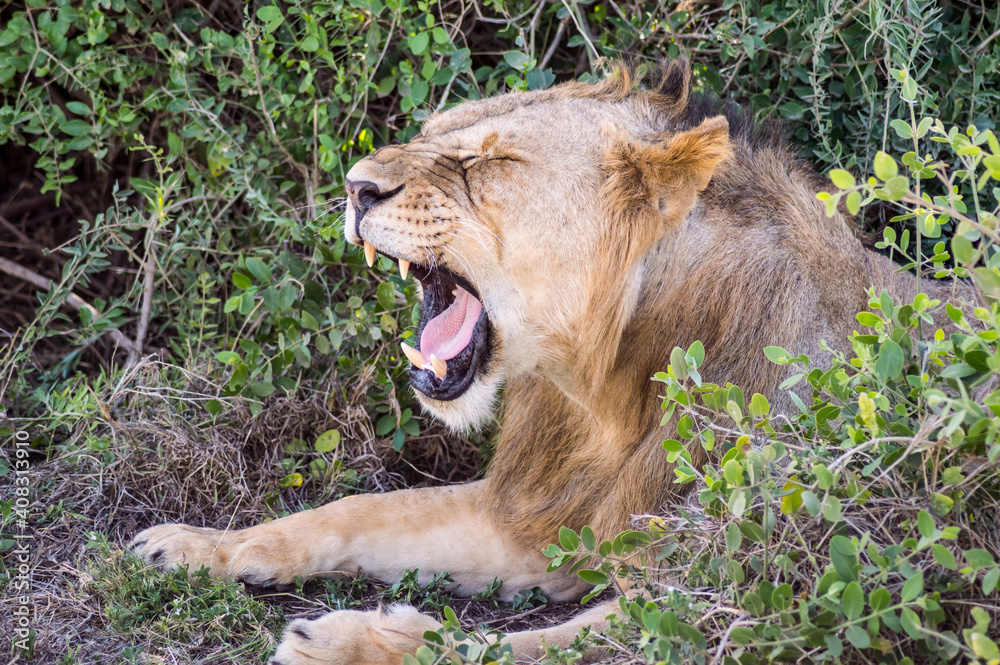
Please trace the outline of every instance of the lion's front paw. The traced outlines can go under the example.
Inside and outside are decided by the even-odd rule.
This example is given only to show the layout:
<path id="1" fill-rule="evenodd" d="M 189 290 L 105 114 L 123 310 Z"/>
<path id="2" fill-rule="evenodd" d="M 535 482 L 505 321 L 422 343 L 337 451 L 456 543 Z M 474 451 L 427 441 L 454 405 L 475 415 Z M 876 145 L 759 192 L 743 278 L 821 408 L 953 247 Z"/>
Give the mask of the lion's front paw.
<path id="1" fill-rule="evenodd" d="M 210 568 L 213 574 L 219 576 L 224 575 L 229 559 L 225 532 L 212 529 L 193 527 L 181 524 L 161 525 L 144 530 L 135 537 L 131 544 L 132 549 L 148 564 L 168 570 L 187 565 L 189 572 L 194 573 L 203 566 Z"/>
<path id="2" fill-rule="evenodd" d="M 294 620 L 288 627 L 269 665 L 400 665 L 404 653 L 414 653 L 423 642 L 422 635 L 426 630 L 435 630 L 441 626 L 432 619 L 421 614 L 413 607 L 398 605 L 380 611 L 365 612 L 352 610 L 331 612 L 315 620 Z"/>
<path id="3" fill-rule="evenodd" d="M 281 538 L 253 538 L 243 531 L 225 531 L 177 524 L 156 526 L 145 530 L 136 536 L 131 545 L 134 550 L 146 563 L 169 571 L 186 565 L 189 573 L 193 573 L 206 566 L 213 577 L 232 579 L 262 586 L 290 583 L 298 571 L 289 563 L 288 549 L 282 546 Z"/>

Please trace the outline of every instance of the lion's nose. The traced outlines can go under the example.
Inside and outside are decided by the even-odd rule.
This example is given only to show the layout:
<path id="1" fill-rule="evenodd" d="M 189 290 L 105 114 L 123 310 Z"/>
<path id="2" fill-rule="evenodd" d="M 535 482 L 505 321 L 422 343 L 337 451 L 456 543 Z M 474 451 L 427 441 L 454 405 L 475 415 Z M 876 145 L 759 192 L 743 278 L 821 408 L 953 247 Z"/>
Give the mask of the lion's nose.
<path id="1" fill-rule="evenodd" d="M 360 220 L 369 209 L 379 202 L 390 198 L 398 193 L 403 189 L 403 185 L 393 189 L 385 191 L 381 190 L 374 182 L 360 180 L 356 181 L 348 180 L 344 185 L 349 198 L 355 209 L 357 223 L 360 224 Z"/>

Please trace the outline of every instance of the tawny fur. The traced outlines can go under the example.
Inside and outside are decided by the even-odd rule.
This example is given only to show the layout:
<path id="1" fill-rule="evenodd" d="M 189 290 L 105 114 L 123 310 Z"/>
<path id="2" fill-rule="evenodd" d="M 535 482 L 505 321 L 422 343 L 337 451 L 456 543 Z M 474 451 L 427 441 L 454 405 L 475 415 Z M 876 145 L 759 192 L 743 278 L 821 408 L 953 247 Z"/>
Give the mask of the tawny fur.
<path id="1" fill-rule="evenodd" d="M 467 103 L 432 118 L 410 144 L 386 147 L 358 162 L 348 175 L 349 182 L 367 182 L 387 195 L 361 217 L 356 199 L 348 205 L 345 234 L 352 243 L 370 242 L 382 253 L 426 266 L 446 266 L 476 286 L 492 325 L 492 352 L 471 389 L 453 402 L 439 402 L 417 394 L 427 409 L 457 429 L 491 418 L 501 385 L 500 434 L 486 480 L 462 486 L 354 497 L 236 533 L 161 525 L 138 535 L 135 546 L 146 559 L 161 566 L 210 564 L 214 574 L 276 584 L 300 575 L 365 572 L 393 582 L 411 567 L 426 577 L 448 569 L 461 593 L 474 593 L 495 577 L 505 580 L 502 596 L 538 584 L 554 598 L 579 597 L 581 584 L 561 573 L 547 574 L 540 548 L 556 539 L 559 526 L 591 527 L 604 539 L 627 527 L 632 514 L 658 511 L 680 491 L 660 443 L 674 436 L 673 425 L 659 426 L 659 385 L 649 377 L 665 369 L 672 349 L 699 340 L 706 346 L 703 379 L 764 394 L 779 411 L 791 405 L 787 395 L 777 390 L 785 369 L 767 361 L 761 349 L 774 344 L 821 361 L 819 341 L 844 351 L 871 286 L 908 301 L 916 292 L 915 278 L 863 246 L 842 210 L 829 219 L 815 195 L 824 184 L 767 129 L 758 129 L 733 107 L 722 107 L 692 95 L 687 64 L 675 61 L 643 90 L 634 69 L 622 68 L 599 86 L 576 83 Z M 310 625 L 315 642 L 291 631 L 279 651 L 280 662 L 390 662 L 419 641 L 377 638 L 387 621 L 414 638 L 428 625 L 422 618 L 397 609 L 389 615 L 335 613 Z M 538 635 L 526 632 L 511 637 L 521 656 L 536 655 Z M 575 624 L 548 633 L 557 642 L 571 639 Z M 690 451 L 697 466 L 706 459 L 699 445 Z M 944 296 L 944 286 L 926 285 L 932 296 Z M 597 621 L 603 609 L 580 621 Z"/>

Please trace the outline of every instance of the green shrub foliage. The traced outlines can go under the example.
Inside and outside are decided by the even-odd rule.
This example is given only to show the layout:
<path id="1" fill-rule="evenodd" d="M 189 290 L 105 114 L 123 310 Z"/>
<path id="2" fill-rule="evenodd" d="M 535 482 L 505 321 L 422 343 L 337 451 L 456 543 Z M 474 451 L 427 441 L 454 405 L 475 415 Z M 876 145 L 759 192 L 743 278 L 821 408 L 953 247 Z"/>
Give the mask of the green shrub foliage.
<path id="1" fill-rule="evenodd" d="M 5 302 L 1 381 L 6 416 L 33 420 L 35 455 L 109 466 L 115 463 L 115 432 L 95 429 L 94 418 L 109 419 L 106 395 L 145 380 L 125 365 L 154 353 L 163 363 L 158 391 L 188 396 L 171 409 L 202 428 L 322 388 L 334 399 L 363 404 L 373 435 L 400 450 L 427 428 L 409 394 L 397 343 L 413 333 L 415 293 L 383 259 L 373 273 L 342 237 L 343 176 L 356 160 L 388 142 L 409 140 L 427 116 L 460 102 L 508 91 L 541 89 L 569 79 L 598 80 L 613 60 L 689 56 L 698 90 L 742 102 L 758 120 L 780 119 L 791 141 L 832 180 L 826 205 L 849 209 L 881 249 L 922 276 L 972 280 L 985 298 L 979 308 L 924 297 L 903 304 L 872 292 L 869 311 L 859 313 L 852 355 L 818 368 L 805 349 L 759 351 L 797 371 L 781 388 L 797 391 L 795 413 L 775 415 L 764 397 L 701 382 L 702 346 L 676 350 L 663 374 L 664 419 L 676 421 L 680 439 L 664 441 L 664 453 L 680 463 L 675 482 L 692 484 L 695 500 L 600 544 L 589 529 L 563 532 L 547 551 L 553 565 L 596 584 L 594 593 L 614 594 L 625 576 L 645 595 L 625 600 L 610 636 L 583 635 L 570 650 L 548 649 L 549 662 L 573 663 L 588 645 L 603 645 L 618 657 L 655 663 L 862 662 L 1000 662 L 998 647 L 1000 400 L 1000 259 L 997 217 L 1000 147 L 994 134 L 1000 90 L 1000 8 L 989 2 L 910 0 L 755 0 L 590 2 L 372 0 L 272 1 L 15 0 L 0 7 L 0 161 L 0 221 L 22 234 L 4 246 L 4 284 L 23 283 L 11 264 L 36 272 L 37 298 Z M 228 587 L 169 578 L 171 587 L 151 595 L 119 575 L 135 563 L 124 560 L 102 567 L 110 631 L 151 624 L 182 595 L 235 603 Z M 273 490 L 301 485 L 304 475 L 354 488 L 359 476 L 336 458 L 342 431 L 332 428 L 310 442 L 293 439 Z M 444 626 L 416 656 L 419 663 L 504 660 L 505 649 L 481 645 L 446 606 Z M 57 237 L 45 230 L 49 210 L 77 210 L 73 232 Z M 219 618 L 197 604 L 185 617 L 185 636 Z M 698 444 L 716 453 L 712 465 L 694 469 L 686 450 Z M 441 583 L 424 590 L 410 580 L 404 591 L 433 596 L 426 606 L 442 608 Z M 266 624 L 266 610 L 255 601 L 243 605 L 242 622 Z M 955 326 L 949 335 L 937 330 L 931 314 L 943 310 Z M 6 212 L 33 195 L 38 205 L 8 221 Z M 86 447 L 70 451 L 58 443 L 82 432 Z M 4 534 L 13 530 L 9 500 L 1 499 Z M 59 520 L 60 508 L 32 521 Z"/>

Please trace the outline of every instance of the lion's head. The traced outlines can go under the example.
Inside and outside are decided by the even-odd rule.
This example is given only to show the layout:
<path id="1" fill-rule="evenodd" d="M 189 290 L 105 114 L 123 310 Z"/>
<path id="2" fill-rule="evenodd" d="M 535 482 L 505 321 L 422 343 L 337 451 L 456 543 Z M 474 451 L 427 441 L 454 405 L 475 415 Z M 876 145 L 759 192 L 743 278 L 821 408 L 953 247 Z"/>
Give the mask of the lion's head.
<path id="1" fill-rule="evenodd" d="M 602 380 L 638 298 L 637 270 L 645 253 L 664 235 L 683 222 L 717 167 L 730 154 L 728 124 L 723 116 L 695 118 L 686 113 L 690 74 L 686 63 L 677 60 L 663 73 L 654 89 L 639 91 L 632 73 L 623 69 L 599 86 L 570 83 L 545 91 L 512 94 L 462 104 L 427 121 L 419 135 L 407 144 L 385 147 L 358 162 L 347 175 L 348 202 L 345 233 L 348 240 L 365 247 L 370 263 L 376 251 L 397 261 L 420 281 L 423 306 L 416 350 L 406 352 L 413 363 L 410 380 L 424 406 L 455 428 L 478 424 L 491 414 L 494 397 L 503 383 L 528 374 L 545 376 L 574 400 L 586 405 Z"/>

